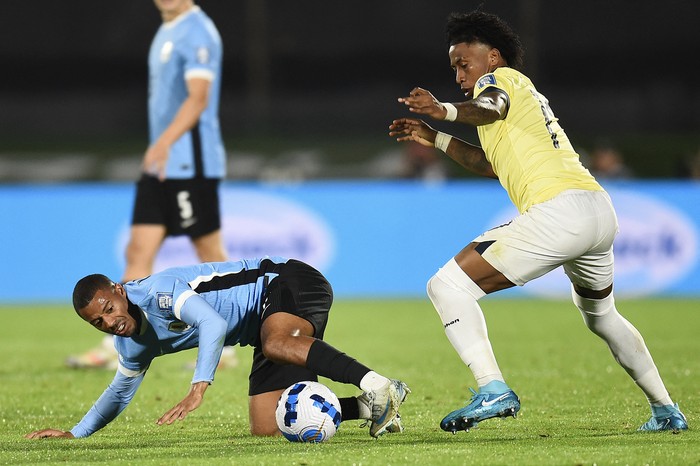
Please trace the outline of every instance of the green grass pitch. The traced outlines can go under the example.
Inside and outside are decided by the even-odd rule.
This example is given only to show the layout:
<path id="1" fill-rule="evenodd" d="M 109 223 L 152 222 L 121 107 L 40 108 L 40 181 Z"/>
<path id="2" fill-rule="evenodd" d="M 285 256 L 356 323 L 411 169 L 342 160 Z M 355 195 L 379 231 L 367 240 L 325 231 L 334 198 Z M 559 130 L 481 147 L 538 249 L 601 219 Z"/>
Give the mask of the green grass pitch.
<path id="1" fill-rule="evenodd" d="M 26 440 L 23 435 L 32 430 L 51 427 L 68 430 L 79 420 L 113 377 L 109 371 L 75 371 L 63 367 L 64 358 L 96 344 L 101 337 L 66 306 L 0 306 L 0 464 L 125 464 L 142 465 L 283 464 L 314 465 L 492 464 L 545 465 L 642 464 L 676 465 L 700 463 L 700 439 L 698 419 L 700 412 L 700 303 L 696 300 L 620 300 L 617 307 L 643 334 L 668 388 L 688 418 L 691 430 L 677 434 L 635 432 L 648 419 L 649 410 L 644 396 L 613 359 L 605 345 L 586 329 L 577 310 L 568 302 L 487 298 L 482 301 L 494 349 L 507 380 L 520 396 L 523 406 L 517 418 L 487 420 L 473 430 L 452 435 L 438 429 L 441 417 L 467 400 L 473 379 L 449 345 L 432 305 L 427 300 L 338 300 L 332 309 L 326 340 L 381 373 L 406 381 L 413 390 L 401 410 L 406 432 L 372 439 L 356 420 L 343 423 L 335 437 L 323 444 L 293 444 L 282 438 L 252 438 L 248 432 L 247 405 L 247 380 L 251 348 L 239 348 L 240 367 L 219 372 L 201 407 L 183 421 L 170 426 L 157 426 L 154 421 L 186 394 L 192 373 L 182 367 L 196 356 L 193 350 L 155 360 L 135 399 L 115 422 L 86 440 Z M 360 390 L 323 379 L 340 396 L 358 394 Z"/>

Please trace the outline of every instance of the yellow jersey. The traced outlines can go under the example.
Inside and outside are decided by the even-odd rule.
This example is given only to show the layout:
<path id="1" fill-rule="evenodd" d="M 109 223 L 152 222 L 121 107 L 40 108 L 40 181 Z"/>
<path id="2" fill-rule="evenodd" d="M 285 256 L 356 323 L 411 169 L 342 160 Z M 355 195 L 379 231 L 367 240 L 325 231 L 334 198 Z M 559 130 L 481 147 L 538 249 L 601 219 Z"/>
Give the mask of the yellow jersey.
<path id="1" fill-rule="evenodd" d="M 531 206 L 548 200 L 567 189 L 577 189 L 599 191 L 603 189 L 580 161 L 579 157 L 549 106 L 548 100 L 536 90 L 529 78 L 512 68 L 502 67 L 479 78 L 474 89 L 474 98 L 490 87 L 504 91 L 510 101 L 506 118 L 487 125 L 476 126 L 481 145 L 499 180 L 521 214 Z"/>

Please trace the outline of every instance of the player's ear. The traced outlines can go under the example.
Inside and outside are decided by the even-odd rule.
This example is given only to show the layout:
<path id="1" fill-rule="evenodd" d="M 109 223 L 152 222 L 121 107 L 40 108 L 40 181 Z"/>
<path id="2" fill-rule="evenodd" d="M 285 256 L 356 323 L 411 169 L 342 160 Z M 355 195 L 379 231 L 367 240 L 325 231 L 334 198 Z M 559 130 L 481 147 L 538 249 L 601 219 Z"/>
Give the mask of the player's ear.
<path id="1" fill-rule="evenodd" d="M 125 292 L 123 285 L 120 283 L 114 283 L 113 286 L 116 293 L 122 296 L 126 293 Z"/>
<path id="2" fill-rule="evenodd" d="M 489 65 L 492 66 L 496 66 L 498 63 L 501 56 L 501 55 L 500 51 L 496 48 L 492 48 L 489 53 Z"/>

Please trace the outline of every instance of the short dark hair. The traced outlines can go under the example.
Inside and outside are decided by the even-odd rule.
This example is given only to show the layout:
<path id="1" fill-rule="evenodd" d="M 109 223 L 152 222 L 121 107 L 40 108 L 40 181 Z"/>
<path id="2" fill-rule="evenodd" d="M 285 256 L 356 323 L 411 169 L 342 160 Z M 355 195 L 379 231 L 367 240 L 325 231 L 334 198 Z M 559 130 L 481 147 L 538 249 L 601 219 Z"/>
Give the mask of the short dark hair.
<path id="1" fill-rule="evenodd" d="M 499 50 L 509 67 L 520 70 L 522 68 L 524 51 L 522 44 L 518 36 L 505 21 L 495 15 L 477 10 L 467 13 L 451 13 L 448 17 L 445 32 L 448 47 L 461 43 L 482 43 Z"/>
<path id="2" fill-rule="evenodd" d="M 74 310 L 79 314 L 79 310 L 87 306 L 93 298 L 95 294 L 98 290 L 108 288 L 114 285 L 114 282 L 106 276 L 101 274 L 91 274 L 80 279 L 76 284 L 74 288 L 72 297 Z"/>

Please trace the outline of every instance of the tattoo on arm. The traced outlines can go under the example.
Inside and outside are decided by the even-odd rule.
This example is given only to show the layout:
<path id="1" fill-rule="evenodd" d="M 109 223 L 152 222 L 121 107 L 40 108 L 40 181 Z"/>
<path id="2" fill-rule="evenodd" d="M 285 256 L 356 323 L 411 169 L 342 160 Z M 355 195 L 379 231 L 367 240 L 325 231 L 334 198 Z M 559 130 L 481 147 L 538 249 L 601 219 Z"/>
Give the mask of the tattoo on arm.
<path id="1" fill-rule="evenodd" d="M 458 110 L 457 117 L 455 121 L 474 126 L 478 126 L 490 124 L 498 120 L 504 119 L 508 112 L 509 102 L 507 95 L 501 91 L 497 90 L 483 92 L 479 97 L 467 101 L 454 104 Z"/>
<path id="2" fill-rule="evenodd" d="M 468 143 L 460 139 L 453 137 L 449 147 L 447 155 L 459 164 L 468 170 L 480 176 L 497 179 L 498 177 L 494 172 L 490 162 L 486 159 L 485 152 L 479 147 Z"/>

